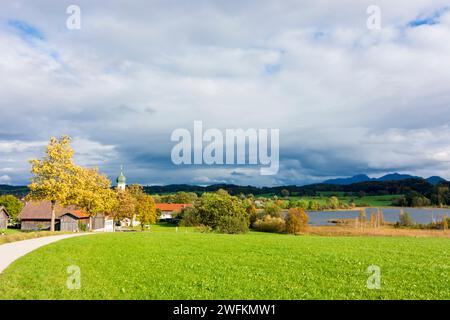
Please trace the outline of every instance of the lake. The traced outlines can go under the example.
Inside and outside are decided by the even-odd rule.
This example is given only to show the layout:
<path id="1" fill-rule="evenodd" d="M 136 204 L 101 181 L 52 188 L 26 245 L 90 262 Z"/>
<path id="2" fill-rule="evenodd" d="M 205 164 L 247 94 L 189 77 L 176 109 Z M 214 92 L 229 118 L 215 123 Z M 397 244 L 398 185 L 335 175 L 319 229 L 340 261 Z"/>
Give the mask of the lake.
<path id="1" fill-rule="evenodd" d="M 358 218 L 359 213 L 358 209 L 354 211 L 308 211 L 309 221 L 310 225 L 336 225 L 328 221 L 332 219 Z M 409 213 L 414 222 L 424 224 L 430 223 L 433 221 L 440 221 L 443 215 L 447 214 L 450 218 L 450 209 L 440 209 L 438 208 L 434 209 L 412 208 L 403 208 L 405 212 Z M 399 221 L 400 208 L 382 208 L 385 222 L 392 222 L 394 223 Z M 370 216 L 371 212 L 375 212 L 378 208 L 366 208 L 367 219 L 370 220 Z"/>

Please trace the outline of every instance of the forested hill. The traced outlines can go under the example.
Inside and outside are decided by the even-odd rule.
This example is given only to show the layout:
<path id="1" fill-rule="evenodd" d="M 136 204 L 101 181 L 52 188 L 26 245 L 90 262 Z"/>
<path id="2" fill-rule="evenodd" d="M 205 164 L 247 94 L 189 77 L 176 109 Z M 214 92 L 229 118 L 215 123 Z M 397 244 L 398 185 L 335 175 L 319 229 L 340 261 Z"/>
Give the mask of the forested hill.
<path id="1" fill-rule="evenodd" d="M 9 194 L 14 195 L 20 198 L 24 197 L 28 192 L 28 190 L 27 186 L 18 186 L 4 185 L 0 184 L 0 195 L 2 195 Z"/>
<path id="2" fill-rule="evenodd" d="M 363 192 L 368 195 L 407 194 L 405 193 L 416 192 L 423 195 L 428 195 L 432 193 L 436 186 L 421 178 L 414 178 L 405 180 L 391 181 L 370 181 L 355 183 L 347 185 L 323 184 L 314 184 L 303 186 L 286 186 L 268 187 L 240 186 L 228 184 L 219 184 L 203 187 L 199 186 L 183 185 L 151 186 L 145 187 L 146 192 L 153 194 L 170 193 L 182 191 L 200 193 L 210 191 L 216 191 L 219 189 L 225 189 L 232 195 L 245 194 L 261 195 L 264 194 L 281 194 L 281 190 L 286 189 L 291 195 L 304 196 L 311 196 L 316 195 L 321 192 L 335 192 L 356 193 Z M 439 186 L 445 186 L 450 187 L 450 182 L 442 182 Z"/>
<path id="3" fill-rule="evenodd" d="M 288 186 L 266 187 L 244 186 L 229 184 L 219 184 L 208 186 L 200 186 L 183 184 L 160 186 L 148 186 L 144 187 L 145 191 L 150 194 L 157 194 L 172 193 L 181 191 L 198 193 L 209 192 L 213 192 L 219 189 L 226 189 L 231 195 L 248 194 L 252 194 L 256 196 L 266 194 L 271 194 L 280 195 L 283 189 L 288 190 L 291 195 L 302 196 L 312 196 L 317 195 L 321 192 L 351 193 L 352 194 L 363 193 L 367 195 L 407 194 L 413 192 L 426 196 L 430 196 L 440 186 L 445 186 L 450 188 L 450 182 L 445 181 L 436 186 L 421 178 L 415 178 L 406 180 L 390 181 L 368 181 L 355 183 L 346 185 L 326 184 L 321 183 L 302 186 Z M 0 195 L 5 194 L 11 194 L 22 197 L 26 195 L 28 191 L 27 186 L 20 186 L 0 185 Z"/>

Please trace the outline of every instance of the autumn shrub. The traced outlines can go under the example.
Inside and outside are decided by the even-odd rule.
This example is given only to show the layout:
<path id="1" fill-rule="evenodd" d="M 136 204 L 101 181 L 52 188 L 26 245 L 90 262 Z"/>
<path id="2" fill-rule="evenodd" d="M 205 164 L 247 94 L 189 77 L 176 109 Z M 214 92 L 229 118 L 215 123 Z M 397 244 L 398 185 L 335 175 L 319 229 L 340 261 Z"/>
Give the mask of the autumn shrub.
<path id="1" fill-rule="evenodd" d="M 285 220 L 279 217 L 273 217 L 269 215 L 267 215 L 262 219 L 257 219 L 253 225 L 253 228 L 258 231 L 264 232 L 268 232 L 281 233 L 285 231 L 286 224 Z"/>
<path id="2" fill-rule="evenodd" d="M 264 215 L 269 215 L 273 217 L 281 217 L 281 212 L 282 210 L 280 206 L 279 207 L 276 203 L 269 201 L 271 202 L 266 202 L 264 206 Z"/>
<path id="3" fill-rule="evenodd" d="M 307 229 L 309 218 L 304 209 L 302 208 L 292 208 L 288 210 L 288 214 L 286 220 L 286 232 L 288 233 L 295 234 L 303 232 L 305 232 Z"/>

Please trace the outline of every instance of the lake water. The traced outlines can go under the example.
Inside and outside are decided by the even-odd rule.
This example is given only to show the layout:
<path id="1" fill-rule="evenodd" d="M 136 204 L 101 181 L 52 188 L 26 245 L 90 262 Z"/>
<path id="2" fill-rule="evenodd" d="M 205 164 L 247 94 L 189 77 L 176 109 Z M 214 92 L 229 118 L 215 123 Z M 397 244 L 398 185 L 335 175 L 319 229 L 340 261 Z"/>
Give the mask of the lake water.
<path id="1" fill-rule="evenodd" d="M 336 219 L 357 218 L 359 214 L 358 210 L 354 211 L 308 211 L 309 223 L 313 225 L 337 225 L 329 222 L 329 220 Z M 410 208 L 403 208 L 405 212 L 409 213 L 414 222 L 424 224 L 430 223 L 433 221 L 440 221 L 443 215 L 447 214 L 450 218 L 450 209 L 432 209 Z M 385 221 L 394 223 L 399 221 L 400 208 L 382 208 Z M 378 208 L 368 208 L 366 211 L 367 218 L 369 221 L 371 212 L 375 212 Z"/>

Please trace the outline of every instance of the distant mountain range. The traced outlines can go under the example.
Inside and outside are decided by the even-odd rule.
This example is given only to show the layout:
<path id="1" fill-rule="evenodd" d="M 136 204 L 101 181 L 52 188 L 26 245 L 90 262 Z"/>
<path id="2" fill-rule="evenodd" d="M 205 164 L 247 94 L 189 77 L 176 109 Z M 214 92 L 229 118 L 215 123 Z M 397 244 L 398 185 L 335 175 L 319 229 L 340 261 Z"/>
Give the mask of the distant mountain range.
<path id="1" fill-rule="evenodd" d="M 373 181 L 397 181 L 409 179 L 423 179 L 432 184 L 435 185 L 441 182 L 447 181 L 441 177 L 437 176 L 433 176 L 425 179 L 425 178 L 410 175 L 406 174 L 393 173 L 389 174 L 383 176 L 379 178 L 371 178 L 364 174 L 359 174 L 352 177 L 347 178 L 343 178 L 331 179 L 324 181 L 323 184 L 342 185 L 349 185 L 355 183 Z"/>
<path id="2" fill-rule="evenodd" d="M 379 178 L 371 178 L 364 174 L 360 174 L 349 178 L 343 178 L 327 180 L 321 183 L 299 186 L 295 185 L 291 185 L 267 187 L 246 186 L 229 184 L 219 184 L 204 186 L 181 184 L 176 185 L 144 186 L 145 193 L 154 194 L 161 194 L 178 192 L 180 191 L 201 193 L 206 192 L 213 192 L 223 188 L 233 195 L 248 194 L 259 195 L 272 194 L 281 195 L 283 189 L 288 190 L 291 195 L 302 196 L 314 196 L 322 192 L 341 192 L 353 194 L 363 192 L 369 195 L 404 194 L 414 191 L 429 197 L 433 192 L 433 186 L 441 182 L 450 188 L 450 182 L 438 176 L 433 176 L 426 179 L 406 174 L 393 173 L 385 175 Z M 29 192 L 27 186 L 18 186 L 4 185 L 0 184 L 0 195 L 7 194 L 11 194 L 21 198 Z"/>

